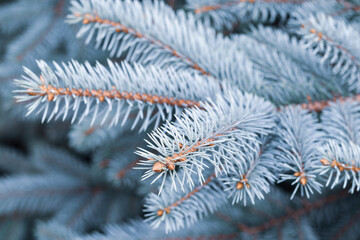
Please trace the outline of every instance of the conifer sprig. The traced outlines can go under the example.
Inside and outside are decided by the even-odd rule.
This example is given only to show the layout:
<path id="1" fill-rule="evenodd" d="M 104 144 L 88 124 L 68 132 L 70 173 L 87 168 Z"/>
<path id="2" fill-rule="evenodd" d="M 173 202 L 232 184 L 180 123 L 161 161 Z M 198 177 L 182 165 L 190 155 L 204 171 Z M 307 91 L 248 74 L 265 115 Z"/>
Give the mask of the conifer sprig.
<path id="1" fill-rule="evenodd" d="M 332 65 L 332 69 L 334 73 L 340 76 L 343 82 L 349 85 L 352 90 L 358 91 L 360 78 L 360 47 L 356 40 L 360 38 L 360 33 L 343 19 L 332 17 L 321 12 L 319 12 L 313 15 L 309 14 L 299 16 L 290 23 L 293 26 L 297 26 L 296 33 L 300 35 L 308 48 L 321 57 L 323 62 L 328 62 Z"/>
<path id="2" fill-rule="evenodd" d="M 330 65 L 321 61 L 321 58 L 305 47 L 304 44 L 284 31 L 272 29 L 268 27 L 259 26 L 258 28 L 252 27 L 252 31 L 245 35 L 236 35 L 232 37 L 237 43 L 239 51 L 244 52 L 246 57 L 252 61 L 254 70 L 261 73 L 262 80 L 254 93 L 267 99 L 278 105 L 303 102 L 308 98 L 315 100 L 330 99 L 335 94 L 344 94 L 349 92 L 349 87 L 344 83 L 338 80 L 337 76 L 332 74 Z M 277 94 L 280 92 L 284 94 Z"/>
<path id="3" fill-rule="evenodd" d="M 321 126 L 316 121 L 314 116 L 299 108 L 294 107 L 285 109 L 279 115 L 279 123 L 275 131 L 276 131 L 277 139 L 271 142 L 273 157 L 279 161 L 278 174 L 279 182 L 290 180 L 295 187 L 295 188 L 291 197 L 292 199 L 300 187 L 301 195 L 305 194 L 308 198 L 315 192 L 320 192 L 322 185 L 317 177 L 319 172 L 320 164 L 318 160 L 319 156 L 318 148 L 323 142 L 325 138 L 325 134 L 321 131 L 320 132 Z"/>
<path id="4" fill-rule="evenodd" d="M 236 165 L 234 169 L 230 170 L 229 173 L 223 176 L 219 177 L 224 186 L 224 191 L 228 194 L 228 198 L 232 199 L 232 204 L 242 202 L 245 206 L 250 199 L 251 204 L 255 204 L 255 198 L 264 199 L 264 194 L 270 192 L 270 185 L 275 182 L 276 178 L 273 172 L 274 164 L 275 163 L 274 158 L 268 148 L 269 139 L 267 137 L 263 137 L 259 141 L 253 144 L 252 148 L 243 151 L 246 155 L 245 162 Z"/>
<path id="5" fill-rule="evenodd" d="M 159 124 L 160 120 L 169 119 L 175 114 L 179 114 L 184 108 L 191 108 L 200 105 L 200 101 L 221 91 L 219 86 L 210 79 L 184 72 L 176 72 L 172 69 L 164 70 L 150 66 L 145 68 L 139 65 L 124 62 L 119 64 L 108 61 L 108 68 L 98 63 L 93 67 L 89 63 L 81 64 L 75 61 L 60 65 L 54 63 L 55 71 L 42 61 L 38 61 L 38 65 L 42 74 L 38 76 L 26 68 L 27 76 L 20 80 L 16 80 L 16 84 L 24 90 L 18 90 L 18 101 L 30 101 L 28 115 L 37 109 L 37 114 L 43 112 L 42 120 L 56 118 L 63 116 L 63 120 L 72 112 L 72 123 L 76 120 L 80 122 L 86 117 L 91 117 L 91 125 L 99 118 L 100 126 L 106 122 L 111 126 L 118 124 L 120 120 L 122 125 L 126 122 L 131 112 L 135 110 L 136 116 L 132 126 L 134 126 L 142 119 L 142 130 L 152 123 Z"/>
<path id="6" fill-rule="evenodd" d="M 341 183 L 343 188 L 347 187 L 348 183 L 351 186 L 349 190 L 352 194 L 355 191 L 360 191 L 360 146 L 351 142 L 342 144 L 332 140 L 329 141 L 329 142 L 320 148 L 321 153 L 323 158 L 319 161 L 322 163 L 321 171 L 320 175 L 325 175 L 327 179 L 326 186 L 330 186 L 332 188 Z"/>
<path id="7" fill-rule="evenodd" d="M 350 192 L 359 191 L 360 189 L 360 167 L 359 163 L 360 149 L 360 126 L 359 128 L 360 107 L 359 103 L 349 100 L 341 104 L 339 103 L 334 103 L 324 110 L 321 118 L 324 131 L 327 135 L 328 139 L 324 145 L 320 147 L 321 154 L 319 160 L 322 164 L 321 173 L 327 180 L 325 185 L 333 188 L 338 185 L 342 185 L 344 189 L 347 185 L 351 185 Z"/>
<path id="8" fill-rule="evenodd" d="M 322 113 L 321 117 L 323 129 L 327 136 L 327 137 L 335 140 L 339 142 L 347 143 L 352 142 L 356 144 L 360 144 L 360 106 L 359 101 L 353 101 L 349 98 L 348 100 L 332 103 Z"/>
<path id="9" fill-rule="evenodd" d="M 265 135 L 270 134 L 274 125 L 274 107 L 269 103 L 262 99 L 249 94 L 244 94 L 239 91 L 227 91 L 223 96 L 218 95 L 216 99 L 202 105 L 205 111 L 198 108 L 186 110 L 184 114 L 174 123 L 167 123 L 162 127 L 153 132 L 150 136 L 151 142 L 148 142 L 148 147 L 158 153 L 153 153 L 147 150 L 142 149 L 136 153 L 145 159 L 139 164 L 145 166 L 138 168 L 147 170 L 143 177 L 145 179 L 154 175 L 157 175 L 154 181 L 162 177 L 162 187 L 166 178 L 169 173 L 173 183 L 178 181 L 182 187 L 184 183 L 190 186 L 194 186 L 192 173 L 196 173 L 200 182 L 204 182 L 202 171 L 207 168 L 209 164 L 215 166 L 216 172 L 227 172 L 237 164 L 242 164 L 249 155 L 246 154 L 246 149 L 251 148 L 250 142 L 255 141 L 256 142 L 259 135 Z M 177 174 L 178 168 L 184 171 L 185 179 L 180 179 Z"/>
<path id="10" fill-rule="evenodd" d="M 88 1 L 83 0 L 79 1 L 72 1 L 71 13 L 68 17 L 68 22 L 73 23 L 82 22 L 82 26 L 78 34 L 79 37 L 88 35 L 86 42 L 89 42 L 94 36 L 98 47 L 102 46 L 102 50 L 109 50 L 111 56 L 121 57 L 125 52 L 131 53 L 126 55 L 126 59 L 130 61 L 135 61 L 145 65 L 150 63 L 155 65 L 166 66 L 171 66 L 176 69 L 183 68 L 193 69 L 205 75 L 211 75 L 216 76 L 213 71 L 208 54 L 213 54 L 217 52 L 215 46 L 213 49 L 211 44 L 219 43 L 215 32 L 211 29 L 195 23 L 193 18 L 181 11 L 176 13 L 168 6 L 162 2 L 156 1 L 153 3 L 149 1 L 116 1 L 112 0 L 100 1 L 94 0 Z M 200 51 L 203 54 L 193 54 Z"/>

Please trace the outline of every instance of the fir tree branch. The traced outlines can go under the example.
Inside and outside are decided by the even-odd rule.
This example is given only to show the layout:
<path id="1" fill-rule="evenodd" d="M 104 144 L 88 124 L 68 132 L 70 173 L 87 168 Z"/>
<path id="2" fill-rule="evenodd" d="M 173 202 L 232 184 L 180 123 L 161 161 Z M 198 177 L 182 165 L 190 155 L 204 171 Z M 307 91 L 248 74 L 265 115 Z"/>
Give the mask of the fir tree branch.
<path id="1" fill-rule="evenodd" d="M 201 68 L 189 58 L 182 55 L 168 45 L 165 44 L 159 40 L 156 40 L 149 36 L 141 34 L 141 33 L 132 28 L 128 27 L 125 26 L 118 22 L 107 20 L 109 19 L 102 19 L 97 15 L 95 15 L 87 13 L 82 15 L 83 14 L 74 13 L 75 17 L 79 17 L 83 19 L 82 22 L 84 24 L 95 23 L 108 25 L 114 27 L 115 31 L 117 33 L 121 32 L 132 35 L 133 37 L 143 39 L 147 41 L 151 44 L 153 44 L 157 46 L 163 50 L 168 52 L 171 55 L 179 59 L 184 62 L 188 62 L 188 63 L 190 67 L 199 71 L 203 74 L 205 75 L 209 75 L 211 74 L 205 71 L 205 70 Z"/>
<path id="2" fill-rule="evenodd" d="M 332 66 L 333 73 L 339 75 L 344 82 L 347 83 L 352 90 L 358 91 L 360 76 L 360 49 L 356 42 L 356 39 L 360 38 L 360 34 L 349 24 L 345 20 L 338 18 L 334 18 L 321 12 L 314 13 L 314 16 L 309 13 L 299 13 L 297 17 L 293 19 L 290 25 L 294 26 L 296 31 L 302 38 L 308 48 L 321 57 L 323 62 L 329 62 Z"/>
<path id="3" fill-rule="evenodd" d="M 335 95 L 348 95 L 353 88 L 349 86 L 348 82 L 343 81 L 339 81 L 339 77 L 332 73 L 332 68 L 328 62 L 323 62 L 321 58 L 313 53 L 312 50 L 306 49 L 303 43 L 292 37 L 288 33 L 270 28 L 260 26 L 257 28 L 252 28 L 252 32 L 246 35 L 232 36 L 238 44 L 238 49 L 246 53 L 246 57 L 252 61 L 254 70 L 260 72 L 261 80 L 257 83 L 258 87 L 253 89 L 246 89 L 246 90 L 273 102 L 277 105 L 285 105 L 302 102 L 307 98 L 318 100 L 324 105 L 326 101 L 321 99 L 328 99 Z M 320 107 L 312 105 L 310 100 L 308 106 L 315 110 Z M 277 94 L 280 92 L 286 92 L 286 94 Z"/>
<path id="4" fill-rule="evenodd" d="M 321 172 L 320 175 L 326 174 L 327 179 L 326 186 L 328 186 L 332 183 L 331 188 L 333 188 L 337 185 L 342 183 L 344 189 L 347 185 L 350 180 L 351 187 L 349 190 L 352 194 L 355 190 L 360 192 L 360 147 L 352 142 L 346 143 L 342 143 L 331 140 L 319 149 L 323 158 L 319 161 L 324 165 L 320 168 Z"/>
<path id="5" fill-rule="evenodd" d="M 222 96 L 218 95 L 216 101 L 207 103 L 203 106 L 206 111 L 196 108 L 192 110 L 186 110 L 184 114 L 173 124 L 169 123 L 165 124 L 162 128 L 155 131 L 150 135 L 152 142 L 148 142 L 150 148 L 158 152 L 160 156 L 143 149 L 135 153 L 146 159 L 141 161 L 140 165 L 145 166 L 137 168 L 147 170 L 143 176 L 143 180 L 157 174 L 153 182 L 162 177 L 163 181 L 162 186 L 168 173 L 174 181 L 178 181 L 182 187 L 183 183 L 177 176 L 177 167 L 182 169 L 186 172 L 187 184 L 193 186 L 193 182 L 190 172 L 197 173 L 200 182 L 205 181 L 202 175 L 202 171 L 208 167 L 205 160 L 215 166 L 216 171 L 222 171 L 227 172 L 237 164 L 241 165 L 245 160 L 248 157 L 242 153 L 251 147 L 250 141 L 257 141 L 257 135 L 266 135 L 271 132 L 273 125 L 273 109 L 270 104 L 256 97 L 236 91 L 229 91 Z"/>
<path id="6" fill-rule="evenodd" d="M 315 15 L 318 13 L 323 13 L 329 16 L 341 19 L 342 18 L 350 21 L 354 20 L 352 18 L 357 15 L 356 8 L 352 12 L 352 6 L 356 6 L 348 1 L 330 0 L 319 0 L 317 1 L 309 1 L 305 3 L 300 7 L 295 10 L 290 16 L 289 27 L 294 27 L 299 28 L 302 24 L 298 24 L 298 20 L 302 21 L 303 24 L 305 21 L 310 15 Z M 293 25 L 293 21 L 295 18 L 297 23 Z"/>
<path id="7" fill-rule="evenodd" d="M 72 123 L 76 120 L 79 110 L 83 107 L 79 123 L 87 116 L 92 115 L 91 125 L 101 116 L 100 125 L 108 121 L 110 126 L 117 124 L 122 117 L 122 125 L 124 125 L 131 112 L 138 110 L 133 127 L 143 118 L 142 131 L 153 122 L 157 125 L 161 119 L 171 118 L 173 111 L 177 114 L 184 108 L 201 107 L 199 102 L 221 90 L 216 83 L 211 83 L 211 79 L 205 78 L 185 72 L 176 72 L 172 69 L 164 70 L 154 67 L 145 67 L 135 64 L 131 65 L 125 62 L 120 65 L 108 61 L 109 70 L 99 63 L 93 68 L 88 62 L 82 65 L 75 61 L 61 67 L 54 62 L 56 72 L 45 63 L 41 61 L 37 63 L 42 73 L 39 77 L 29 70 L 25 69 L 28 76 L 21 80 L 16 80 L 16 84 L 25 90 L 17 90 L 23 94 L 18 96 L 19 101 L 32 101 L 29 105 L 29 114 L 36 109 L 43 114 L 43 121 L 48 117 L 48 121 L 62 116 L 64 120 L 72 109 Z M 146 116 L 144 116 L 144 110 L 147 106 Z M 127 108 L 124 114 L 122 108 Z M 47 112 L 51 112 L 49 118 Z"/>
<path id="8" fill-rule="evenodd" d="M 337 103 L 333 103 L 327 108 L 322 112 L 321 119 L 324 131 L 328 137 L 335 140 L 340 143 L 348 143 L 352 142 L 356 144 L 360 144 L 360 123 L 359 119 L 360 115 L 360 105 L 358 101 L 347 100 L 347 101 Z"/>
<path id="9" fill-rule="evenodd" d="M 68 16 L 68 22 L 73 23 L 83 22 L 77 37 L 87 36 L 86 42 L 90 42 L 94 37 L 98 47 L 102 46 L 102 50 L 109 50 L 111 56 L 119 57 L 128 52 L 126 59 L 130 61 L 135 61 L 146 66 L 150 63 L 162 67 L 172 67 L 176 69 L 184 69 L 191 70 L 206 75 L 210 75 L 216 78 L 222 79 L 222 75 L 226 74 L 225 68 L 231 64 L 234 69 L 236 64 L 218 48 L 221 46 L 229 46 L 230 42 L 221 36 L 216 34 L 214 30 L 196 22 L 193 16 L 185 13 L 181 10 L 175 13 L 171 8 L 162 2 L 158 1 L 153 2 L 147 1 L 119 1 L 109 0 L 100 2 L 93 0 L 89 1 L 81 0 L 72 2 L 71 15 Z M 210 59 L 224 59 L 221 65 L 214 65 Z"/>
<path id="10" fill-rule="evenodd" d="M 238 37 L 239 41 L 239 47 L 245 51 L 254 64 L 264 75 L 264 87 L 256 94 L 262 96 L 266 94 L 266 99 L 274 99 L 276 104 L 279 102 L 283 104 L 290 101 L 304 101 L 305 96 L 310 97 L 316 100 L 330 98 L 331 94 L 342 95 L 348 94 L 349 88 L 346 83 L 339 81 L 338 77 L 332 73 L 330 64 L 324 63 L 321 58 L 305 47 L 302 42 L 283 31 L 278 30 L 260 25 L 256 28 L 251 26 L 251 32 L 245 36 Z M 286 91 L 289 96 L 282 96 L 276 95 L 276 92 Z M 261 57 L 260 55 L 266 48 L 269 53 Z M 296 92 L 291 90 L 296 88 Z M 316 89 L 316 91 L 308 89 Z M 285 64 L 288 67 L 284 68 Z M 292 69 L 289 73 L 289 69 Z"/>
<path id="11" fill-rule="evenodd" d="M 109 61 L 108 66 L 72 63 L 51 66 L 39 61 L 40 74 L 25 70 L 27 75 L 16 81 L 19 87 L 18 99 L 28 104 L 29 112 L 41 114 L 44 121 L 68 116 L 84 125 L 75 127 L 71 138 L 76 149 L 93 149 L 92 169 L 60 151 L 47 151 L 33 143 L 39 134 L 24 139 L 19 145 L 34 147 L 31 164 L 35 167 L 34 175 L 18 175 L 0 180 L 0 212 L 4 215 L 15 213 L 53 213 L 41 239 L 53 238 L 102 239 L 155 239 L 183 237 L 246 239 L 251 238 L 316 239 L 323 229 L 334 232 L 333 238 L 358 236 L 350 231 L 359 221 L 359 214 L 349 214 L 360 205 L 343 199 L 345 191 L 313 202 L 293 196 L 300 190 L 308 197 L 321 189 L 324 175 L 332 186 L 341 184 L 352 192 L 360 190 L 360 104 L 359 85 L 360 59 L 357 46 L 350 41 L 358 37 L 353 20 L 357 21 L 352 5 L 340 0 L 330 0 L 328 10 L 323 13 L 327 22 L 320 18 L 327 1 L 289 0 L 189 0 L 189 5 L 199 6 L 194 15 L 181 10 L 176 12 L 159 0 L 72 0 L 72 9 L 67 21 L 80 24 L 78 37 L 86 36 L 87 43 L 92 41 L 115 57 L 125 57 L 130 63 L 116 64 Z M 308 49 L 302 47 L 302 42 L 290 34 L 262 27 L 239 37 L 225 37 L 209 27 L 222 28 L 239 21 L 245 24 L 267 22 L 277 27 L 300 12 L 311 9 L 311 5 L 317 7 L 314 24 L 309 20 L 315 11 L 310 11 L 296 21 L 306 23 L 298 32 Z M 153 125 L 157 126 L 166 119 L 166 124 L 149 134 L 148 150 L 140 149 L 137 153 L 142 158 L 132 157 L 134 148 L 144 136 L 120 136 L 123 130 L 132 130 L 141 120 L 143 130 Z M 229 218 L 230 225 L 216 218 L 203 222 L 197 221 L 227 203 L 227 195 L 235 202 L 256 202 L 256 207 L 232 206 L 229 213 L 222 209 L 220 213 Z M 101 227 L 139 214 L 139 198 L 149 191 L 145 201 L 146 223 L 139 221 L 119 226 L 111 225 L 102 231 Z M 290 180 L 295 188 L 292 195 L 278 194 L 275 186 L 270 193 L 270 186 L 275 180 L 284 181 Z M 145 171 L 142 178 L 152 177 L 153 182 L 159 181 L 159 195 L 155 194 L 156 189 L 139 183 L 139 171 L 132 170 L 137 163 Z M 51 19 L 49 14 L 44 17 L 34 17 L 39 31 L 49 25 Z M 104 232 L 81 237 L 69 229 L 81 232 L 94 229 Z M 29 31 L 30 40 L 47 41 L 46 36 L 39 36 Z M 130 117 L 132 125 L 121 129 L 112 126 L 119 123 L 124 124 Z M 65 39 L 58 37 L 49 48 L 54 48 Z M 165 235 L 186 226 L 193 226 L 186 231 Z M 41 0 L 48 5 L 66 0 Z M 341 14 L 348 22 L 337 17 L 330 18 L 331 13 Z M 58 50 L 62 52 L 71 43 L 65 42 Z M 4 51 L 3 43 L 9 40 L 0 40 L 0 52 Z M 25 48 L 23 62 L 29 58 Z M 60 143 L 65 139 L 54 134 Z M 330 220 L 333 212 L 338 215 Z M 63 31 L 55 25 L 55 31 Z M 104 125 L 114 127 L 105 130 Z M 329 226 L 332 220 L 337 226 Z M 358 193 L 350 198 L 356 200 Z"/>
<path id="12" fill-rule="evenodd" d="M 184 147 L 182 143 L 179 143 L 179 148 L 182 149 L 179 153 L 175 153 L 173 156 L 169 156 L 165 158 L 165 163 L 163 163 L 159 161 L 155 162 L 152 168 L 152 171 L 157 172 L 163 172 L 166 168 L 171 171 L 175 170 L 175 163 L 182 162 L 186 161 L 186 156 L 191 153 L 198 151 L 200 147 L 203 147 L 214 146 L 213 142 L 217 139 L 216 138 L 221 136 L 224 135 L 220 133 L 218 134 L 214 133 L 214 137 L 212 138 L 205 138 L 198 141 L 198 142 L 191 146 L 186 146 Z M 235 128 L 229 130 L 224 132 L 230 132 L 233 130 L 239 129 L 235 127 Z"/>
<path id="13" fill-rule="evenodd" d="M 319 31 L 314 28 L 310 28 L 309 30 L 309 27 L 305 25 L 301 25 L 301 28 L 305 28 L 304 29 L 309 31 L 309 33 L 314 35 L 318 37 L 319 40 L 325 40 L 329 44 L 340 50 L 340 51 L 349 56 L 350 59 L 354 60 L 355 64 L 355 65 L 360 66 L 359 60 L 358 57 L 354 56 L 352 52 L 344 46 L 343 46 L 328 36 L 323 33 Z"/>
<path id="14" fill-rule="evenodd" d="M 110 0 L 99 2 L 92 0 L 88 2 L 84 0 L 78 2 L 73 1 L 72 13 L 68 18 L 70 23 L 83 22 L 85 14 L 91 14 L 91 19 L 86 18 L 85 22 L 79 30 L 78 37 L 87 36 L 87 43 L 94 39 L 97 43 L 97 48 L 102 46 L 102 50 L 109 50 L 111 56 L 120 57 L 126 53 L 126 60 L 146 66 L 150 64 L 165 68 L 171 67 L 176 70 L 181 69 L 214 77 L 214 81 L 222 87 L 223 82 L 234 84 L 240 82 L 247 85 L 257 85 L 257 83 L 246 80 L 255 75 L 251 70 L 248 62 L 236 48 L 235 42 L 215 32 L 215 30 L 197 21 L 194 16 L 181 10 L 175 12 L 170 7 L 159 1 L 118 1 Z M 221 59 L 221 61 L 213 61 L 213 59 Z M 222 51 L 225 47 L 229 51 Z M 98 18 L 93 15 L 97 14 Z"/>
<path id="15" fill-rule="evenodd" d="M 317 177 L 320 165 L 318 161 L 319 155 L 318 148 L 323 142 L 325 137 L 323 132 L 320 131 L 320 124 L 317 123 L 314 117 L 305 111 L 298 108 L 288 108 L 279 114 L 279 123 L 276 130 L 277 138 L 271 142 L 273 154 L 274 158 L 278 160 L 280 166 L 278 170 L 277 170 L 280 182 L 289 180 L 293 180 L 292 185 L 296 185 L 291 197 L 292 199 L 300 187 L 301 195 L 305 194 L 309 198 L 314 191 L 320 192 L 322 186 Z"/>
<path id="16" fill-rule="evenodd" d="M 340 171 L 341 172 L 345 170 L 346 171 L 352 171 L 356 172 L 360 171 L 360 167 L 355 166 L 355 164 L 351 165 L 344 163 L 336 161 L 336 159 L 334 159 L 331 161 L 330 161 L 326 159 L 321 159 L 320 162 L 325 166 L 329 166 L 333 168 L 337 167 Z"/>
<path id="17" fill-rule="evenodd" d="M 325 145 L 320 148 L 321 155 L 320 159 L 323 166 L 321 168 L 321 175 L 325 175 L 327 179 L 326 186 L 331 185 L 332 188 L 341 183 L 345 188 L 350 181 L 351 187 L 349 192 L 359 191 L 360 187 L 360 174 L 358 170 L 360 154 L 360 129 L 359 127 L 360 107 L 359 103 L 348 100 L 341 104 L 340 103 L 332 104 L 323 113 L 321 117 L 323 128 L 328 138 Z"/>
<path id="18" fill-rule="evenodd" d="M 219 177 L 224 186 L 224 191 L 228 193 L 228 198 L 232 198 L 232 204 L 242 201 L 246 207 L 248 198 L 255 205 L 255 196 L 259 199 L 264 199 L 264 193 L 268 193 L 270 190 L 270 186 L 276 179 L 271 170 L 274 163 L 273 155 L 268 151 L 267 146 L 268 142 L 264 136 L 263 139 L 258 140 L 261 143 L 254 143 L 252 148 L 249 148 L 247 155 L 249 155 L 245 162 L 235 167 L 235 171 L 231 170 L 227 175 Z"/>

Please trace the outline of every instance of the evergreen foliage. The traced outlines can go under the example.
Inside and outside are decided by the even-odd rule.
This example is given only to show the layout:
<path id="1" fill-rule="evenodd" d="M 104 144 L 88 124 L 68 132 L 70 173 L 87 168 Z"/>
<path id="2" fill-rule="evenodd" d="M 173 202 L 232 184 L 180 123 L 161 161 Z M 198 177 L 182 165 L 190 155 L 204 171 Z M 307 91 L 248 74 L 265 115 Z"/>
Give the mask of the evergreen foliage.
<path id="1" fill-rule="evenodd" d="M 38 239 L 43 240 L 66 239 L 89 240 L 146 239 L 359 239 L 360 141 L 360 0 L 167 0 L 14 0 L 0 5 L 0 239 Z"/>

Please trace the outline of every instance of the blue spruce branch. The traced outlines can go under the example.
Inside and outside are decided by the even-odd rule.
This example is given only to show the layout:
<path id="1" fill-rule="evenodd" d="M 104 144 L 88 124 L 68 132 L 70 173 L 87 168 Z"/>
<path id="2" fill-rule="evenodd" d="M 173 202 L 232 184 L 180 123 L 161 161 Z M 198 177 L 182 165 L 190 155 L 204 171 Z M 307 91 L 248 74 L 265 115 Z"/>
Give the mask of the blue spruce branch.
<path id="1" fill-rule="evenodd" d="M 184 114 L 174 123 L 168 123 L 153 132 L 150 136 L 151 142 L 148 141 L 149 148 L 155 150 L 157 153 L 142 149 L 136 153 L 145 158 L 139 164 L 144 166 L 137 168 L 147 170 L 143 176 L 143 180 L 156 174 L 154 181 L 162 178 L 162 187 L 167 176 L 170 175 L 173 182 L 179 182 L 181 187 L 184 184 L 177 174 L 177 169 L 183 169 L 185 172 L 185 183 L 192 187 L 193 181 L 192 172 L 197 174 L 200 182 L 205 181 L 202 173 L 204 169 L 209 168 L 207 162 L 216 167 L 216 172 L 227 172 L 237 164 L 241 165 L 248 156 L 243 154 L 243 150 L 251 148 L 253 146 L 248 142 L 257 141 L 257 135 L 266 135 L 272 132 L 274 124 L 274 109 L 272 105 L 262 99 L 249 94 L 244 94 L 239 91 L 228 91 L 224 96 L 218 95 L 216 99 L 202 105 L 203 109 L 197 108 L 186 110 Z"/>
<path id="2" fill-rule="evenodd" d="M 314 116 L 299 108 L 292 107 L 294 108 L 288 108 L 279 114 L 279 124 L 275 130 L 277 138 L 271 142 L 272 148 L 273 149 L 272 153 L 275 159 L 279 162 L 278 173 L 276 174 L 281 182 L 290 180 L 295 187 L 291 198 L 293 198 L 300 187 L 301 195 L 305 195 L 309 198 L 315 191 L 320 193 L 322 185 L 318 177 L 319 169 L 320 167 L 318 147 L 322 144 L 325 138 L 325 134 L 321 131 L 321 125 L 317 123 Z"/>
<path id="3" fill-rule="evenodd" d="M 18 101 L 30 101 L 28 108 L 30 113 L 37 110 L 37 114 L 43 112 L 42 120 L 63 117 L 64 120 L 71 111 L 73 123 L 78 117 L 80 122 L 86 117 L 91 116 L 92 125 L 96 119 L 101 118 L 100 125 L 108 121 L 110 126 L 117 125 L 122 118 L 121 125 L 125 123 L 133 109 L 137 114 L 133 124 L 134 126 L 143 118 L 142 129 L 146 129 L 154 121 L 156 126 L 163 119 L 170 119 L 174 113 L 178 114 L 185 108 L 191 108 L 200 105 L 199 101 L 204 100 L 209 96 L 213 95 L 220 91 L 219 86 L 210 79 L 184 72 L 176 72 L 172 69 L 164 70 L 151 66 L 145 67 L 135 64 L 123 63 L 119 64 L 108 61 L 108 69 L 99 63 L 93 67 L 88 63 L 83 64 L 73 61 L 62 66 L 55 63 L 55 71 L 42 61 L 38 61 L 38 65 L 41 71 L 39 76 L 25 68 L 27 76 L 20 80 L 16 80 L 16 84 L 24 90 L 18 90 Z"/>

